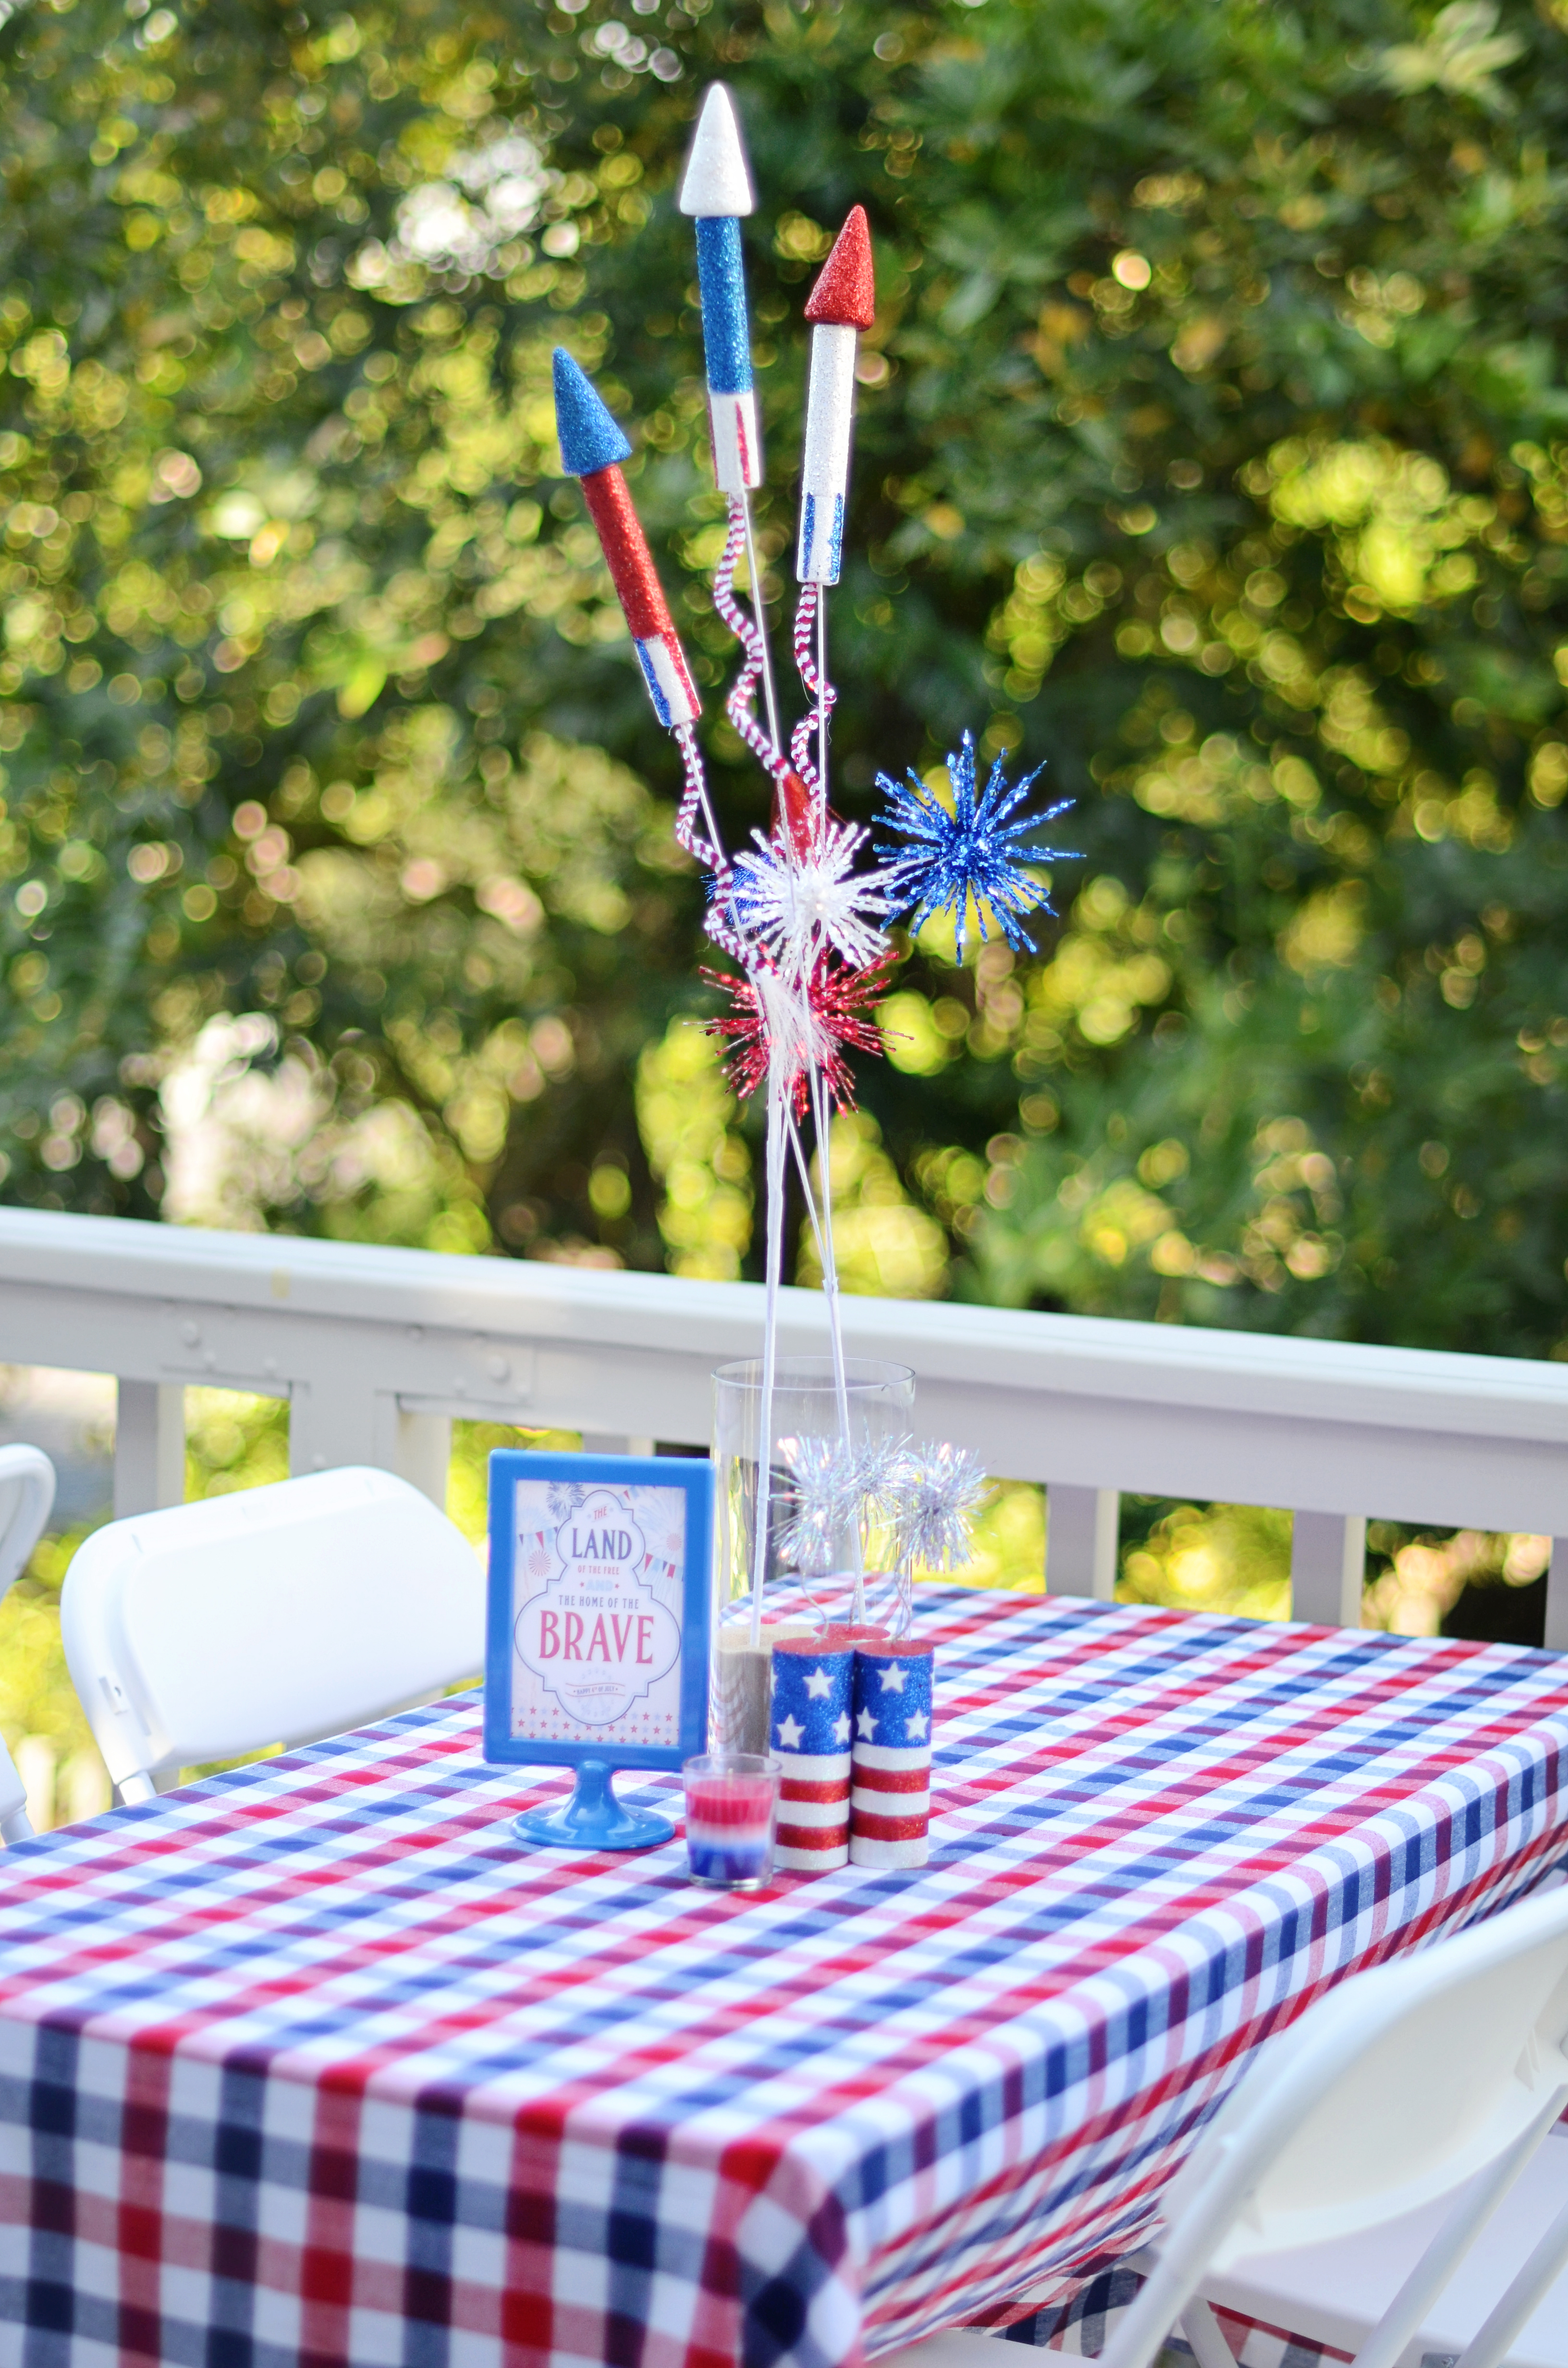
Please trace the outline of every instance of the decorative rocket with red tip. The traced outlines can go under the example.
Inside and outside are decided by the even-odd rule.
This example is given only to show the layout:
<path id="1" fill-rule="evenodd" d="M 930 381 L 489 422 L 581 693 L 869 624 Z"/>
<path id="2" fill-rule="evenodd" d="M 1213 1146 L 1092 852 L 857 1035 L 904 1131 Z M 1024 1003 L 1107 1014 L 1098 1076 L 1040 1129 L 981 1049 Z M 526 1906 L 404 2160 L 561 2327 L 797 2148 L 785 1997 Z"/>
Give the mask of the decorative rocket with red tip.
<path id="1" fill-rule="evenodd" d="M 553 355 L 554 399 L 562 464 L 567 472 L 579 478 L 659 721 L 670 730 L 696 722 L 701 706 L 620 467 L 632 449 L 585 374 L 562 348 Z"/>
<path id="2" fill-rule="evenodd" d="M 805 315 L 813 327 L 809 374 L 797 574 L 801 583 L 832 584 L 838 581 L 849 465 L 858 333 L 871 326 L 875 316 L 874 276 L 868 221 L 862 207 L 852 210 L 812 290 Z"/>

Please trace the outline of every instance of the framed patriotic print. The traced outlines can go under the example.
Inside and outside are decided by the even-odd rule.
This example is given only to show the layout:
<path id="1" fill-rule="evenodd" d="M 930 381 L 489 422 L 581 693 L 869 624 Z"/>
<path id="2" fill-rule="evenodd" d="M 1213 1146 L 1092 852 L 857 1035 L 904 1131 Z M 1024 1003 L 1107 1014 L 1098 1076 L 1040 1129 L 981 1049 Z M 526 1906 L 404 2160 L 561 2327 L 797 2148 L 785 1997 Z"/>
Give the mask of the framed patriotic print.
<path id="1" fill-rule="evenodd" d="M 494 1762 L 579 1766 L 587 1760 L 623 1769 L 674 1769 L 706 1748 L 712 1474 L 708 1461 L 500 1450 L 490 1456 L 490 1561 L 484 1713 L 485 1757 Z"/>

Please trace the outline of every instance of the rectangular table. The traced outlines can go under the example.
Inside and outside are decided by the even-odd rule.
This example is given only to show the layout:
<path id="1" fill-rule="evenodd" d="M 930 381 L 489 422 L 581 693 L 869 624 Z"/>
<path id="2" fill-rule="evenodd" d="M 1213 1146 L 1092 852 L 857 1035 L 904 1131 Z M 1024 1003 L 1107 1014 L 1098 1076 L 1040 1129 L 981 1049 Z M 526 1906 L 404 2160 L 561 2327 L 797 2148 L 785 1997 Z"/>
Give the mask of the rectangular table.
<path id="1" fill-rule="evenodd" d="M 22 2368 L 500 2368 L 545 2360 L 642 2368 L 831 2368 L 960 2320 L 1002 2323 L 1070 2294 L 1142 2238 L 1167 2180 L 1257 2044 L 1335 1978 L 1507 1902 L 1568 1854 L 1568 1662 L 1540 1653 L 933 1588 L 919 1601 L 939 1656 L 932 1864 L 918 1873 L 854 1869 L 746 1897 L 687 1885 L 681 1846 L 619 1860 L 518 1850 L 505 1822 L 521 1800 L 561 1788 L 481 1762 L 478 1697 L 469 1695 L 30 1843 L 0 1858 L 0 2355 Z"/>

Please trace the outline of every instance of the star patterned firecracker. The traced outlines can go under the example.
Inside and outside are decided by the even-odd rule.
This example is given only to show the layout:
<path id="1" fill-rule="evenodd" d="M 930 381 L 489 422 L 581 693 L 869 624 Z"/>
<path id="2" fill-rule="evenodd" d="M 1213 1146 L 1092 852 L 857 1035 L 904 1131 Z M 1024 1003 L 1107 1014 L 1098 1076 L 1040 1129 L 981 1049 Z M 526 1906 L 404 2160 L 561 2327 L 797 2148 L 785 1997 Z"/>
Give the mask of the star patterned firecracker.
<path id="1" fill-rule="evenodd" d="M 994 919 L 1016 951 L 1035 951 L 1034 941 L 1022 926 L 1022 916 L 1035 912 L 1053 913 L 1047 890 L 1022 867 L 1075 859 L 1072 853 L 1034 840 L 1031 835 L 1069 808 L 1073 801 L 1062 801 L 1040 815 L 1010 820 L 1042 768 L 1037 768 L 1014 788 L 1006 784 L 1001 757 L 994 762 L 984 790 L 977 794 L 973 737 L 966 731 L 960 750 L 947 757 L 954 804 L 951 811 L 911 769 L 904 785 L 881 773 L 876 779 L 886 798 L 881 824 L 911 844 L 876 846 L 898 882 L 893 904 L 913 934 L 936 913 L 950 913 L 955 919 L 957 960 L 964 961 L 969 902 L 973 901 L 982 941 L 988 940 L 987 916 Z"/>
<path id="2" fill-rule="evenodd" d="M 825 1649 L 822 1639 L 786 1639 L 774 1648 L 771 1675 L 771 1741 L 780 1766 L 776 1863 L 782 1871 L 818 1874 L 847 1863 L 851 1758 L 849 1746 L 855 1657 L 852 1648 Z"/>
<path id="3" fill-rule="evenodd" d="M 851 1792 L 850 1856 L 852 1863 L 886 1867 L 922 1866 L 928 1850 L 931 1709 L 934 1666 L 931 1647 L 907 1641 L 862 1644 L 856 1651 L 853 1704 L 856 1719 Z"/>

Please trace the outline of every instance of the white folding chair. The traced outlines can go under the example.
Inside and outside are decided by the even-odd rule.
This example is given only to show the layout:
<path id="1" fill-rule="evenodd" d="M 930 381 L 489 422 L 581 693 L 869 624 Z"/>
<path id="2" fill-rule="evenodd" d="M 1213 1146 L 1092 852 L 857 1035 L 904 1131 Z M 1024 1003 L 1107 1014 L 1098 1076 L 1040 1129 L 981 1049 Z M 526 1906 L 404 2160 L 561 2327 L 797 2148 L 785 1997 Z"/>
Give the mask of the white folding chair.
<path id="1" fill-rule="evenodd" d="M 270 1745 L 314 1742 L 430 1696 L 479 1670 L 483 1659 L 484 1581 L 474 1550 L 441 1511 L 410 1484 L 378 1469 L 347 1467 L 112 1522 L 85 1540 L 68 1568 L 62 1600 L 62 1636 L 71 1676 L 121 1802 L 146 1802 L 192 1763 L 233 1759 Z"/>
<path id="2" fill-rule="evenodd" d="M 1267 2045 L 1206 2131 L 1165 2195 L 1163 2233 L 1131 2261 L 1147 2278 L 1102 2352 L 1100 2368 L 1148 2368 L 1178 2324 L 1202 2368 L 1235 2368 L 1211 2303 L 1354 2353 L 1355 2368 L 1416 2368 L 1432 2353 L 1465 2368 L 1568 2368 L 1568 2142 L 1543 2144 L 1568 2100 L 1568 1887 L 1557 1887 L 1436 1945 L 1346 1980 Z M 955 2329 L 881 2357 L 875 2368 L 998 2368 L 995 2339 Z"/>
<path id="3" fill-rule="evenodd" d="M 56 1482 L 52 1463 L 41 1451 L 25 1443 L 0 1447 L 0 1600 L 23 1570 L 45 1527 L 53 1503 Z M 26 1811 L 26 1790 L 4 1740 L 0 1738 L 0 1838 L 8 1844 L 29 1837 L 34 1831 Z"/>

